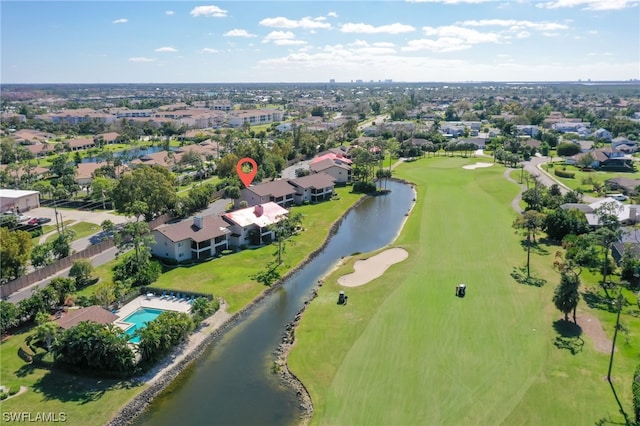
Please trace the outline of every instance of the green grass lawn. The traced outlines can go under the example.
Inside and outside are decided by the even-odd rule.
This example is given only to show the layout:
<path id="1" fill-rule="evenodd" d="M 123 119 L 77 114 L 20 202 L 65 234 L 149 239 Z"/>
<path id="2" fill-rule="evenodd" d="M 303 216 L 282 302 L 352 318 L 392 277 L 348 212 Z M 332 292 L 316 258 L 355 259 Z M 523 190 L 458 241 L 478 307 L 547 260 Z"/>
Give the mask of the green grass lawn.
<path id="1" fill-rule="evenodd" d="M 548 172 L 548 173 L 571 189 L 576 190 L 581 189 L 586 195 L 595 196 L 600 196 L 594 192 L 592 184 L 587 183 L 585 179 L 592 179 L 603 184 L 606 180 L 618 177 L 621 177 L 631 179 L 640 179 L 640 172 L 630 173 L 617 172 L 591 171 L 583 171 L 576 167 L 571 165 L 555 164 L 554 167 L 545 168 Z M 575 173 L 575 178 L 563 178 L 554 174 L 554 168 L 565 171 Z"/>
<path id="2" fill-rule="evenodd" d="M 290 368 L 305 384 L 314 402 L 313 424 L 350 425 L 390 425 L 445 424 L 457 425 L 516 424 L 547 425 L 592 424 L 604 418 L 622 421 L 607 382 L 603 380 L 608 366 L 608 355 L 596 351 L 587 335 L 583 350 L 575 355 L 552 344 L 557 335 L 552 323 L 562 317 L 550 301 L 559 276 L 550 269 L 557 247 L 545 247 L 532 257 L 533 272 L 548 283 L 543 288 L 518 284 L 511 276 L 512 268 L 524 265 L 526 255 L 511 225 L 515 215 L 509 205 L 519 188 L 503 179 L 503 166 L 464 171 L 461 166 L 476 159 L 430 158 L 399 166 L 396 175 L 417 183 L 418 203 L 395 244 L 409 251 L 409 259 L 390 268 L 383 277 L 361 287 L 347 289 L 349 305 L 337 306 L 337 277 L 352 270 L 353 258 L 327 278 L 317 297 L 307 309 L 296 332 L 296 343 L 288 360 Z M 631 332 L 630 348 L 618 351 L 613 377 L 619 394 L 630 413 L 631 373 L 638 361 L 638 328 Z M 612 330 L 610 312 L 590 311 L 582 301 L 580 309 L 602 318 L 609 337 Z M 467 282 L 468 292 L 464 299 L 454 297 L 456 283 Z M 628 320 L 629 329 L 639 322 Z"/>
<path id="3" fill-rule="evenodd" d="M 39 366 L 27 364 L 18 356 L 18 349 L 32 331 L 26 330 L 17 333 L 0 344 L 0 384 L 12 387 L 27 386 L 30 391 L 1 403 L 1 413 L 27 411 L 32 413 L 39 412 L 65 412 L 67 425 L 105 424 L 134 395 L 143 390 L 144 386 L 131 387 L 130 382 L 77 376 L 54 369 L 46 362 Z M 274 245 L 255 250 L 248 250 L 191 267 L 180 267 L 164 274 L 155 285 L 178 290 L 192 290 L 212 293 L 226 299 L 232 312 L 237 311 L 265 290 L 264 286 L 253 281 L 250 276 L 261 269 L 267 262 L 273 260 Z M 338 189 L 339 199 L 313 205 L 294 207 L 294 211 L 304 213 L 303 225 L 305 229 L 288 248 L 284 256 L 285 265 L 282 270 L 295 266 L 309 253 L 318 247 L 326 237 L 330 225 L 342 215 L 344 211 L 359 199 L 360 195 L 351 193 L 351 187 Z M 96 268 L 94 275 L 104 280 L 111 280 L 114 261 Z M 94 289 L 90 286 L 75 294 L 91 295 Z"/>
<path id="4" fill-rule="evenodd" d="M 73 241 L 83 238 L 87 237 L 101 231 L 101 226 L 96 224 L 85 222 L 79 222 L 75 224 L 64 228 L 68 229 L 73 230 L 75 233 Z M 49 236 L 46 241 L 51 243 L 57 237 L 57 233 Z"/>
<path id="5" fill-rule="evenodd" d="M 42 365 L 28 364 L 17 355 L 19 349 L 31 331 L 19 331 L 0 345 L 0 384 L 12 387 L 28 386 L 28 392 L 3 401 L 0 405 L 2 413 L 11 413 L 30 412 L 33 418 L 37 413 L 64 413 L 66 418 L 64 424 L 75 425 L 91 425 L 104 424 L 119 411 L 122 406 L 136 394 L 144 389 L 145 385 L 133 386 L 129 381 L 83 377 L 47 368 L 50 361 L 45 358 Z M 19 422 L 5 422 L 4 416 L 1 424 L 22 424 Z"/>
<path id="6" fill-rule="evenodd" d="M 227 301 L 230 312 L 236 312 L 256 297 L 264 290 L 264 286 L 250 277 L 261 270 L 274 259 L 275 246 L 266 246 L 255 250 L 246 250 L 194 266 L 178 267 L 163 274 L 154 286 L 170 289 L 211 293 L 222 297 Z M 302 213 L 304 217 L 302 225 L 305 229 L 302 233 L 296 236 L 287 244 L 283 258 L 284 266 L 294 267 L 325 240 L 330 225 L 341 216 L 348 207 L 355 203 L 361 195 L 351 193 L 351 187 L 337 188 L 339 199 L 313 205 L 294 207 L 292 211 Z M 184 276 L 190 277 L 185 281 Z"/>
<path id="7" fill-rule="evenodd" d="M 181 186 L 178 188 L 177 195 L 182 196 L 187 196 L 189 191 L 194 187 L 205 184 L 209 183 L 215 185 L 222 180 L 216 175 L 202 181 L 198 181 L 192 182 L 186 185 Z"/>

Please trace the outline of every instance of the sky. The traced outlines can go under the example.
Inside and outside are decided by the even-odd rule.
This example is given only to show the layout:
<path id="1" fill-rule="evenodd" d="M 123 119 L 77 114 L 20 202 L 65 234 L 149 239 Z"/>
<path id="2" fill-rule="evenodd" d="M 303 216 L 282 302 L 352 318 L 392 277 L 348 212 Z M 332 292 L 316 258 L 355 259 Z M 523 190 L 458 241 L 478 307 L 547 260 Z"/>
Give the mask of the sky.
<path id="1" fill-rule="evenodd" d="M 203 2 L 177 1 L 14 1 L 0 0 L 0 83 L 229 83 L 362 81 L 427 82 L 624 80 L 640 79 L 640 0 L 426 0 L 225 1 Z"/>

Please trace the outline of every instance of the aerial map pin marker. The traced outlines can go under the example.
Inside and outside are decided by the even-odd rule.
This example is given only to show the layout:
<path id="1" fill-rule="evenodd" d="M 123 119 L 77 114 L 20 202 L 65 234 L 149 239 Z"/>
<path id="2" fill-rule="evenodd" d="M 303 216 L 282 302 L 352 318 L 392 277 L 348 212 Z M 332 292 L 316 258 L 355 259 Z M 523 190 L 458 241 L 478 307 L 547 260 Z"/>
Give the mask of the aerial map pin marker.
<path id="1" fill-rule="evenodd" d="M 239 160 L 236 165 L 236 170 L 239 177 L 243 184 L 248 188 L 252 182 L 257 172 L 257 163 L 251 158 L 246 157 Z M 243 164 L 248 163 L 252 166 L 252 170 L 248 172 L 243 171 Z"/>

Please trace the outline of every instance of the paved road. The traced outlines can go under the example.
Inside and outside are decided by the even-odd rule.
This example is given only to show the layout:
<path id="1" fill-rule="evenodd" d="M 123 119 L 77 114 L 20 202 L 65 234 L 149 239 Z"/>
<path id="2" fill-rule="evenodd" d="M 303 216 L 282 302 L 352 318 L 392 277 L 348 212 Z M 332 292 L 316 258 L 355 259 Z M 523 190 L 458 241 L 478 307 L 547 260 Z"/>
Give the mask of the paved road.
<path id="1" fill-rule="evenodd" d="M 374 118 L 365 121 L 358 125 L 357 129 L 360 131 L 367 127 L 371 126 L 374 122 L 378 124 L 390 119 L 390 115 L 388 114 L 381 114 L 383 115 L 379 115 Z"/>
<path id="2" fill-rule="evenodd" d="M 555 179 L 552 175 L 548 173 L 541 167 L 543 163 L 548 163 L 551 159 L 548 157 L 536 157 L 531 157 L 530 161 L 524 163 L 524 169 L 530 174 L 537 177 L 542 184 L 548 187 L 554 184 L 558 184 L 563 195 L 572 190 L 561 182 Z M 599 199 L 585 195 L 583 198 L 583 202 L 588 203 L 593 203 Z"/>
<path id="3" fill-rule="evenodd" d="M 79 218 L 83 221 L 99 224 L 106 219 L 110 219 L 116 223 L 123 223 L 127 221 L 127 217 L 110 214 L 87 212 L 80 212 L 73 210 L 68 210 L 69 217 Z M 40 288 L 48 284 L 54 277 L 67 277 L 70 269 L 68 268 L 54 275 L 47 278 L 10 295 L 5 300 L 13 303 L 17 303 L 21 300 L 30 297 L 35 289 Z M 98 254 L 89 259 L 94 267 L 98 267 L 111 261 L 116 258 L 117 248 L 113 247 Z M 227 204 L 233 200 L 227 199 L 220 199 L 211 204 L 207 209 L 200 213 L 205 215 L 223 213 Z M 77 251 L 84 249 L 91 244 L 90 237 L 77 240 L 72 243 L 72 248 Z M 30 216 L 35 217 L 49 217 L 42 214 L 46 212 L 39 211 L 41 209 L 30 210 L 33 212 L 38 211 L 37 215 L 32 213 Z"/>
<path id="4" fill-rule="evenodd" d="M 60 277 L 67 277 L 71 268 L 67 268 L 47 278 L 10 295 L 4 300 L 6 300 L 12 303 L 17 303 L 22 300 L 30 297 L 36 289 L 46 286 L 53 278 Z M 116 258 L 117 248 L 113 247 L 89 259 L 94 267 L 102 265 Z"/>

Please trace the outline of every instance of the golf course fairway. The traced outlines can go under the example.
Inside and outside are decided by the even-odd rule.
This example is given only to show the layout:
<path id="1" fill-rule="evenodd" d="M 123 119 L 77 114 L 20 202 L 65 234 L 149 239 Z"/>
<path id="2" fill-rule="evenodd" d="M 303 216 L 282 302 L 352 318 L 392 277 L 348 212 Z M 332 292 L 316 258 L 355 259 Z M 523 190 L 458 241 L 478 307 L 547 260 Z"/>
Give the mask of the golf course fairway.
<path id="1" fill-rule="evenodd" d="M 461 166 L 477 162 L 473 158 L 427 158 L 399 166 L 393 174 L 416 184 L 417 201 L 394 246 L 406 249 L 409 257 L 391 267 L 380 277 L 362 286 L 347 288 L 338 285 L 337 278 L 354 271 L 353 264 L 377 253 L 359 254 L 343 261 L 325 280 L 316 297 L 304 312 L 295 334 L 296 340 L 288 359 L 288 366 L 309 391 L 315 409 L 310 424 L 335 425 L 588 425 L 603 419 L 622 420 L 605 377 L 609 355 L 595 350 L 589 336 L 583 334 L 585 346 L 577 355 L 553 345 L 556 334 L 552 324 L 562 316 L 550 300 L 560 277 L 551 268 L 556 247 L 546 247 L 532 256 L 532 273 L 548 282 L 541 287 L 518 284 L 510 275 L 514 267 L 523 267 L 527 258 L 512 224 L 517 213 L 509 205 L 520 189 L 503 178 L 504 166 L 465 169 Z M 630 401 L 630 384 L 624 383 L 635 364 L 629 359 L 620 359 L 612 376 L 620 381 L 619 392 L 623 401 Z M 455 297 L 455 286 L 460 283 L 467 284 L 466 298 Z M 345 290 L 350 300 L 346 306 L 336 304 L 339 290 Z"/>

